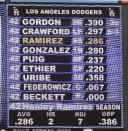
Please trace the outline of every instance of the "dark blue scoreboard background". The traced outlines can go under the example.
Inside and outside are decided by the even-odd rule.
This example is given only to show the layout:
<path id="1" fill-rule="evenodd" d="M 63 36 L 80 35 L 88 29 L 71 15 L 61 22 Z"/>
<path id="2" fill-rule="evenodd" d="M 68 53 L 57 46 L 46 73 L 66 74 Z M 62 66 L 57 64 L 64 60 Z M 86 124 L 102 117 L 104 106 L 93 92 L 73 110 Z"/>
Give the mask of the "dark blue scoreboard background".
<path id="1" fill-rule="evenodd" d="M 71 3 L 67 4 L 60 3 L 56 4 L 44 3 L 25 3 L 25 1 L 21 1 L 23 3 L 18 3 L 19 1 L 12 1 L 12 3 L 4 2 L 2 1 L 0 5 L 0 70 L 0 127 L 1 131 L 61 131 L 124 131 L 127 124 L 127 115 L 126 110 L 127 102 L 127 48 L 127 33 L 128 17 L 127 13 L 128 9 L 127 5 L 116 3 L 99 3 L 86 4 L 82 2 L 81 3 Z"/>

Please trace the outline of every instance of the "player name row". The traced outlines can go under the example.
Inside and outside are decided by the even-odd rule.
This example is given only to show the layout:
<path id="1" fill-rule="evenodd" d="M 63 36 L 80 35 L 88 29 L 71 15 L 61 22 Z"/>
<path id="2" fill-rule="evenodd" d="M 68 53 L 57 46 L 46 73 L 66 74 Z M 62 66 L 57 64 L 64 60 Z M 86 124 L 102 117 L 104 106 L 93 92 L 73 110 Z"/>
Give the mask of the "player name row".
<path id="1" fill-rule="evenodd" d="M 104 26 L 106 25 L 106 21 L 108 21 L 105 19 L 93 19 L 95 18 L 91 19 L 92 18 L 88 19 L 73 19 L 69 18 L 71 19 L 57 18 L 22 18 L 19 23 L 22 26 L 69 26 L 73 25 L 74 27 L 74 25 L 79 26 Z M 119 21 L 113 20 L 108 20 L 109 26 L 110 25 L 117 26 L 119 23 Z M 15 20 L 11 19 L 9 20 L 10 22 L 8 23 L 15 23 Z"/>
<path id="2" fill-rule="evenodd" d="M 75 100 L 73 99 L 77 100 L 75 99 L 79 100 L 83 100 L 98 101 L 102 101 L 107 100 L 107 95 L 110 93 L 106 92 L 95 92 L 97 93 L 91 92 L 87 92 L 83 93 L 85 92 L 79 93 L 71 93 L 67 92 L 65 93 L 59 92 L 57 93 L 53 92 L 49 93 L 35 92 L 37 93 L 33 92 L 24 92 L 22 93 L 10 94 L 10 100 L 40 100 L 38 101 L 43 100 L 41 101 L 47 100 L 45 101 L 50 100 L 54 101 L 59 100 Z"/>
<path id="3" fill-rule="evenodd" d="M 35 82 L 33 81 L 38 82 L 36 81 L 45 82 L 61 81 L 68 81 L 66 82 L 71 81 L 69 82 L 74 81 L 74 82 L 77 81 L 75 82 L 79 81 L 94 82 L 105 82 L 107 80 L 107 76 L 109 76 L 105 73 L 94 73 L 96 74 L 92 73 L 88 74 L 89 73 L 85 74 L 80 74 L 82 73 L 74 74 L 73 73 L 67 74 L 68 73 L 64 74 L 60 73 L 54 74 L 38 74 L 36 73 L 32 74 L 34 73 L 28 74 L 18 74 L 14 73 L 16 74 L 12 74 L 8 77 L 12 80 L 22 81 L 26 82 L 30 81 L 31 83 L 31 81 Z"/>
<path id="4" fill-rule="evenodd" d="M 63 56 L 57 55 L 43 55 L 45 56 L 40 55 L 36 56 L 38 55 L 19 55 L 21 56 L 14 55 L 10 55 L 9 57 L 9 61 L 7 61 L 11 63 L 10 64 L 14 62 L 19 62 L 19 64 L 22 63 L 28 63 L 28 62 L 36 64 L 37 63 L 62 63 L 75 64 L 81 62 L 81 64 L 105 64 L 107 61 L 107 55 L 91 56 L 86 56 L 84 57 L 80 55 L 75 56 L 71 55 L 61 55 Z"/>
<path id="5" fill-rule="evenodd" d="M 50 73 L 54 72 L 52 73 L 57 72 L 71 72 L 75 71 L 80 72 L 93 72 L 97 73 L 98 72 L 103 73 L 101 72 L 106 72 L 107 68 L 107 65 L 84 65 L 86 66 L 82 65 L 76 65 L 78 66 L 74 65 L 75 66 L 71 65 L 63 65 L 61 64 L 57 65 L 53 64 L 47 65 L 36 65 L 30 64 L 32 65 L 28 64 L 30 65 L 22 65 L 20 66 L 16 65 L 10 66 L 10 70 L 13 71 L 16 69 L 16 71 L 25 72 L 47 72 L 45 73 L 52 72 Z"/>
<path id="6" fill-rule="evenodd" d="M 18 39 L 20 39 L 18 43 L 25 44 L 61 44 L 59 45 L 64 44 L 71 45 L 73 43 L 81 44 L 92 45 L 105 45 L 107 41 L 107 38 L 103 37 L 92 37 L 84 38 L 86 37 L 80 38 L 82 37 L 78 38 L 76 38 L 72 37 L 74 38 L 68 37 L 38 37 L 32 36 L 34 37 L 24 37 L 18 38 L 20 37 L 14 37 L 10 38 L 9 42 L 10 41 L 11 42 L 15 41 L 14 42 Z"/>
<path id="7" fill-rule="evenodd" d="M 10 88 L 11 89 L 26 91 L 73 91 L 77 90 L 81 91 L 79 90 L 85 91 L 83 90 L 90 91 L 106 91 L 108 84 L 106 83 L 89 83 L 79 84 L 75 83 L 77 84 L 73 83 L 20 83 L 22 84 L 11 85 Z M 112 85 L 114 85 L 113 83 Z"/>
<path id="8" fill-rule="evenodd" d="M 75 26 L 73 25 L 80 26 L 105 26 L 106 24 L 107 19 L 106 21 L 106 19 L 93 19 L 95 18 L 91 19 L 68 19 L 64 18 L 66 19 L 62 18 L 22 18 L 19 22 L 19 24 L 17 23 L 18 25 L 20 24 L 22 26 Z M 117 20 L 109 20 L 108 19 L 108 25 L 112 26 L 111 25 L 115 26 L 113 25 L 117 26 L 119 23 L 119 21 Z M 15 19 L 13 20 L 14 19 L 10 19 L 9 21 L 10 25 L 11 23 L 13 24 L 15 23 Z"/>
<path id="9" fill-rule="evenodd" d="M 10 33 L 13 34 L 18 34 L 20 33 L 22 35 L 90 35 L 88 36 L 93 35 L 110 35 L 119 34 L 120 32 L 119 28 L 118 27 L 114 29 L 109 28 L 109 29 L 96 27 L 94 28 L 95 27 L 86 28 L 82 29 L 84 28 L 77 28 L 79 27 L 75 28 L 71 27 L 67 28 L 46 28 L 48 27 L 43 28 L 39 28 L 33 27 L 34 28 L 30 27 L 32 28 L 27 27 L 21 28 L 19 29 L 15 27 L 14 29 L 14 27 L 10 29 Z"/>
<path id="10" fill-rule="evenodd" d="M 23 110 L 25 109 L 31 111 L 31 110 L 36 111 L 43 111 L 41 112 L 48 111 L 74 111 L 78 110 L 79 111 L 90 111 L 94 110 L 101 111 L 117 111 L 122 109 L 122 107 L 120 103 L 121 102 L 117 102 L 113 103 L 114 102 L 96 104 L 95 102 L 95 104 L 82 102 L 78 102 L 72 103 L 72 102 L 68 104 L 66 103 L 60 103 L 56 102 L 53 104 L 52 102 L 46 103 L 41 103 L 43 102 L 38 103 L 22 102 L 14 102 L 16 103 L 12 102 L 14 103 L 10 103 L 9 109 L 12 110 Z"/>
<path id="11" fill-rule="evenodd" d="M 77 54 L 96 54 L 96 55 L 98 54 L 102 55 L 100 54 L 106 54 L 107 46 L 101 46 L 95 47 L 91 46 L 85 47 L 75 46 L 77 47 L 65 46 L 23 46 L 19 47 L 16 47 L 17 50 L 20 50 L 16 52 L 27 54 L 74 54 L 72 53 Z M 13 48 L 12 46 L 10 49 L 11 53 L 12 52 L 14 51 L 15 47 Z"/>

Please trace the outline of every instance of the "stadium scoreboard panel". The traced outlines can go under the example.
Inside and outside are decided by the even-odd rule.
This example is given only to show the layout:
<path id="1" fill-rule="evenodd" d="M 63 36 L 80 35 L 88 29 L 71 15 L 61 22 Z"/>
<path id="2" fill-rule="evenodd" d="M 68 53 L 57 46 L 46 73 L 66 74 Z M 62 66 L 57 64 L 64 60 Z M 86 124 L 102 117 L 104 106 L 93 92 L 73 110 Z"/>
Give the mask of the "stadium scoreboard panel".
<path id="1" fill-rule="evenodd" d="M 128 114 L 127 110 L 128 106 L 127 102 L 128 98 L 127 86 L 128 72 L 128 36 L 128 8 L 127 1 L 106 0 L 102 1 L 96 1 L 92 0 L 88 1 L 84 0 L 64 1 L 41 0 L 37 1 L 29 0 L 18 0 L 6 1 L 2 0 L 0 4 L 0 77 L 0 131 L 128 131 L 127 125 L 128 123 Z"/>

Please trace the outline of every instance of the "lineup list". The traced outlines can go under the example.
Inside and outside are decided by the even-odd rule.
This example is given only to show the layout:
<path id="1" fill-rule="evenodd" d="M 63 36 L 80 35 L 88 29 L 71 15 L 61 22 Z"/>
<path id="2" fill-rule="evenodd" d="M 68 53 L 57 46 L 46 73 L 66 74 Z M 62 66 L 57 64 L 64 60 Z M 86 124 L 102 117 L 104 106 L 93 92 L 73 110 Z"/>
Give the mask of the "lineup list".
<path id="1" fill-rule="evenodd" d="M 106 127 L 104 128 L 122 127 L 123 111 L 123 98 L 122 75 L 122 30 L 121 11 L 120 7 L 116 6 L 69 6 L 55 5 L 57 6 L 49 5 L 41 6 L 32 5 L 28 6 L 22 5 L 23 6 L 12 5 L 8 7 L 8 62 L 8 73 L 9 109 L 8 113 L 9 117 L 9 126 L 12 127 L 30 127 L 39 127 L 37 126 L 45 127 L 49 126 L 54 127 L 93 127 Z"/>

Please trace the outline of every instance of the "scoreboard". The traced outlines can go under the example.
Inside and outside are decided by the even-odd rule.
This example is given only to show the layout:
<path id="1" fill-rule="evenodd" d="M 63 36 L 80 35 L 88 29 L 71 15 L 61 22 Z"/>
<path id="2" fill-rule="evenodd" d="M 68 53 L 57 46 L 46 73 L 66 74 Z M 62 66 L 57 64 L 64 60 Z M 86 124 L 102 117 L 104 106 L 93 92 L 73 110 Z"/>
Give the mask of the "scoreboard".
<path id="1" fill-rule="evenodd" d="M 128 98 L 127 90 L 128 64 L 128 36 L 127 38 L 128 30 L 128 6 L 127 1 L 119 1 L 113 0 L 96 1 L 90 0 L 70 1 L 66 0 L 64 1 L 40 0 L 36 1 L 32 0 L 18 0 L 6 1 L 2 0 L 0 4 L 0 84 L 0 131 L 127 131 L 128 117 L 127 110 L 128 106 L 127 102 Z"/>

